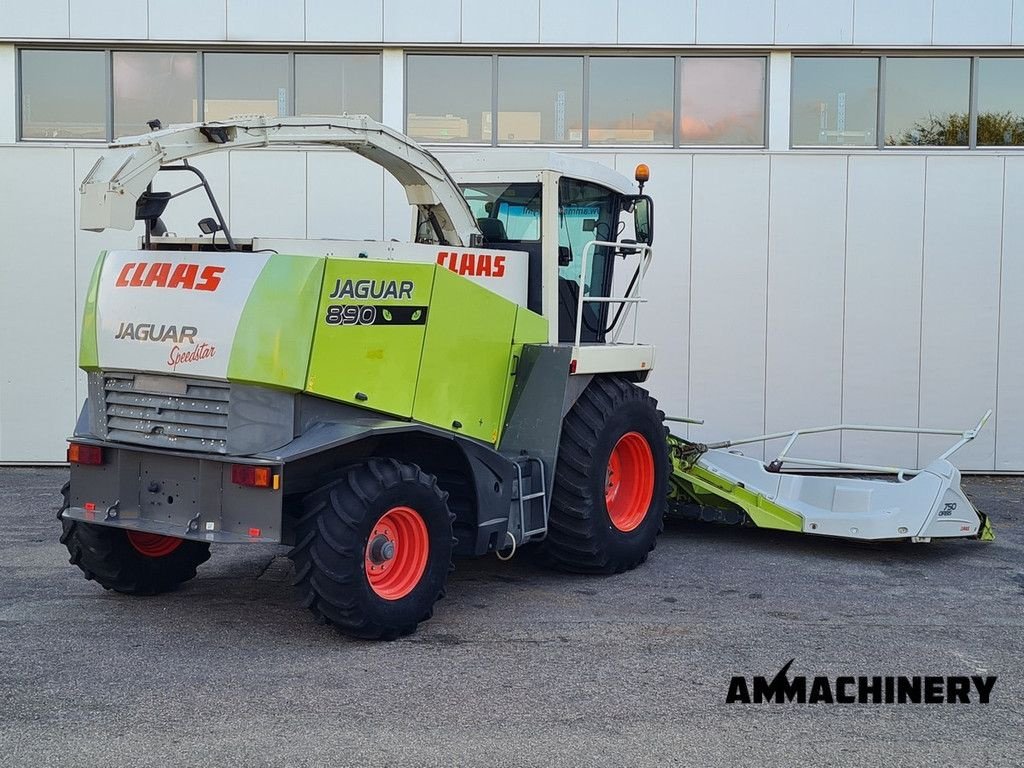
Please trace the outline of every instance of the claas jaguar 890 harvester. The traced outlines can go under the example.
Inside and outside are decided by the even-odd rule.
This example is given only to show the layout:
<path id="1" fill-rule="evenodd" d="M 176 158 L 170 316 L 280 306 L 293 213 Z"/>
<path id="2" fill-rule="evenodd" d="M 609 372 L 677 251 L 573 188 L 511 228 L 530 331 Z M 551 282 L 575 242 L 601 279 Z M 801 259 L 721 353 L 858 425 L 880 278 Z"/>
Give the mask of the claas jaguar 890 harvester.
<path id="1" fill-rule="evenodd" d="M 394 639 L 430 617 L 457 556 L 511 555 L 533 543 L 547 563 L 569 571 L 606 574 L 632 569 L 648 558 L 669 508 L 688 515 L 822 535 L 870 538 L 988 537 L 988 523 L 963 494 L 948 455 L 893 482 L 779 472 L 786 456 L 768 465 L 719 446 L 698 445 L 670 435 L 654 398 L 641 386 L 654 366 L 655 348 L 638 340 L 636 322 L 653 251 L 653 201 L 642 192 L 648 171 L 639 166 L 635 183 L 598 164 L 539 151 L 480 153 L 446 167 L 410 140 L 365 117 L 244 119 L 173 127 L 114 142 L 81 184 L 80 224 L 86 230 L 145 228 L 138 250 L 104 252 L 96 263 L 85 306 L 79 361 L 88 376 L 88 396 L 68 448 L 71 476 L 60 517 L 71 562 L 104 587 L 132 595 L 164 592 L 193 577 L 214 543 L 290 544 L 299 598 L 319 619 L 354 637 Z M 279 146 L 344 148 L 380 165 L 402 185 L 414 214 L 411 242 L 289 239 L 233 234 L 206 179 L 189 158 L 211 152 Z M 160 172 L 194 176 L 193 190 L 205 191 L 213 215 L 200 221 L 196 237 L 169 234 L 161 215 L 178 194 L 153 190 Z M 968 429 L 953 449 L 974 437 Z"/>

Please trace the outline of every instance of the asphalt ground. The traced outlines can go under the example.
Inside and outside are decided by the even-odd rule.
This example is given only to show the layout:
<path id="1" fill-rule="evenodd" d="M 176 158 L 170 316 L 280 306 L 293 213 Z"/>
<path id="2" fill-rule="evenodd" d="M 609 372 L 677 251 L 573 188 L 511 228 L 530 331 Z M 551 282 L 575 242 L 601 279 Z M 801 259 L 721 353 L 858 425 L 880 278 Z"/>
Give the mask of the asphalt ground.
<path id="1" fill-rule="evenodd" d="M 1024 479 L 967 478 L 966 490 L 993 519 L 997 537 L 994 543 L 861 544 L 672 521 L 645 567 L 624 575 L 599 579 L 548 572 L 525 556 L 506 564 L 492 558 L 460 562 L 434 618 L 412 637 L 391 643 L 356 642 L 318 625 L 293 601 L 284 547 L 217 547 L 195 580 L 173 594 L 136 599 L 106 592 L 67 563 L 55 514 L 65 470 L 0 468 L 0 766 L 375 766 L 894 765 L 1021 766 L 1024 762 Z M 998 675 L 990 704 L 725 704 L 731 676 L 773 675 L 792 658 L 791 675 Z"/>

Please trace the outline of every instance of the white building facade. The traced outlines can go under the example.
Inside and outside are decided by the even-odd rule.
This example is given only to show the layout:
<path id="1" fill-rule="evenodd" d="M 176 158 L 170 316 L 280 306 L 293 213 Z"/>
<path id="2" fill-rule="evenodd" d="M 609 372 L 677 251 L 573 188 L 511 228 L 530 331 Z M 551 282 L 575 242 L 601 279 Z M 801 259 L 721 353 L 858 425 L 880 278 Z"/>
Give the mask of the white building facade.
<path id="1" fill-rule="evenodd" d="M 593 0 L 583 5 L 547 0 L 501 4 L 465 0 L 0 0 L 0 308 L 0 463 L 59 462 L 87 388 L 75 365 L 82 302 L 96 256 L 104 248 L 131 247 L 139 233 L 85 233 L 76 228 L 77 187 L 110 137 L 144 132 L 151 117 L 166 124 L 246 113 L 285 114 L 368 113 L 444 154 L 536 145 L 585 156 L 630 175 L 638 161 L 651 166 L 657 246 L 641 315 L 642 335 L 659 346 L 651 387 L 668 413 L 705 419 L 688 436 L 707 441 L 841 421 L 966 428 L 990 407 L 996 415 L 979 438 L 956 457 L 964 470 L 1024 472 L 1024 0 Z M 401 191 L 379 168 L 341 151 L 223 152 L 200 160 L 236 235 L 407 239 L 410 221 Z M 942 449 L 937 437 L 852 434 L 811 438 L 800 452 L 826 459 L 917 466 Z M 205 210 L 198 199 L 170 215 L 169 230 L 192 235 Z"/>

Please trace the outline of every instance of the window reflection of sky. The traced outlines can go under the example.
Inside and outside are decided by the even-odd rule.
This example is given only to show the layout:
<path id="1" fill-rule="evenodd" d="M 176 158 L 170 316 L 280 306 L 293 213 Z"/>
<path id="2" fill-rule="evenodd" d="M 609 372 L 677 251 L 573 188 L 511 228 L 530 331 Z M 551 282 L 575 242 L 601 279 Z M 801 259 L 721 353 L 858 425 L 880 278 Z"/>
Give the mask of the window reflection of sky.
<path id="1" fill-rule="evenodd" d="M 763 58 L 710 58 L 684 58 L 682 64 L 680 141 L 684 144 L 764 144 L 765 62 Z"/>

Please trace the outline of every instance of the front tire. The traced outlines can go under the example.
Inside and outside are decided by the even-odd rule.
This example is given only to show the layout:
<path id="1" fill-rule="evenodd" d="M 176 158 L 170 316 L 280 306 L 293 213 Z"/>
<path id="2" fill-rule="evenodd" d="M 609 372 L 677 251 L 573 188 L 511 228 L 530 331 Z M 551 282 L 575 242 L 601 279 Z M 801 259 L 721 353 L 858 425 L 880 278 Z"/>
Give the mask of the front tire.
<path id="1" fill-rule="evenodd" d="M 303 515 L 296 524 L 296 545 L 289 554 L 295 565 L 295 584 L 301 601 L 319 621 L 333 625 L 341 633 L 361 639 L 392 639 L 412 633 L 420 622 L 431 618 L 435 602 L 444 594 L 447 575 L 452 567 L 452 519 L 446 503 L 447 495 L 437 487 L 436 479 L 412 465 L 388 459 L 372 459 L 349 468 L 342 478 L 308 494 L 303 501 Z"/>
<path id="2" fill-rule="evenodd" d="M 667 502 L 669 463 L 663 413 L 647 392 L 619 376 L 595 376 L 568 413 L 563 423 L 547 536 L 541 548 L 550 565 L 571 572 L 610 574 L 633 569 L 645 561 L 662 529 Z"/>
<path id="3" fill-rule="evenodd" d="M 106 589 L 129 595 L 153 595 L 170 591 L 196 576 L 197 567 L 210 558 L 210 544 L 177 538 L 70 520 L 60 515 L 63 531 L 60 540 L 68 550 L 71 564 L 79 566 L 87 580 L 94 580 Z M 62 511 L 68 507 L 69 484 L 62 489 L 65 501 Z"/>

